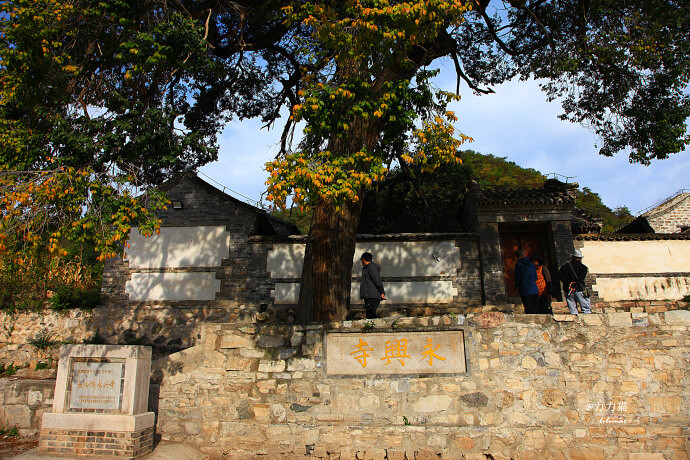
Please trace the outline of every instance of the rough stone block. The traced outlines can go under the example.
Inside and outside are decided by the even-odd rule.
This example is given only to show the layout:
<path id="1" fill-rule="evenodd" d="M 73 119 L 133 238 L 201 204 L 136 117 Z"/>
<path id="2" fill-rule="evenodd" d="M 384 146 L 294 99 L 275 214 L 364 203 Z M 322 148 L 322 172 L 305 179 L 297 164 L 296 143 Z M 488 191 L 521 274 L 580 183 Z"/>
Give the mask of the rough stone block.
<path id="1" fill-rule="evenodd" d="M 590 326 L 602 326 L 603 322 L 602 323 L 601 315 L 597 314 L 588 314 L 584 315 L 584 314 L 579 316 L 583 324 Z"/>
<path id="2" fill-rule="evenodd" d="M 31 412 L 30 408 L 25 405 L 7 405 L 4 409 L 5 420 L 9 422 L 11 426 L 16 426 L 19 428 L 31 428 Z"/>
<path id="3" fill-rule="evenodd" d="M 386 450 L 381 448 L 376 448 L 372 449 L 367 449 L 364 456 L 364 460 L 385 460 L 386 458 Z"/>
<path id="4" fill-rule="evenodd" d="M 447 395 L 431 395 L 420 398 L 414 405 L 414 410 L 419 413 L 433 413 L 445 410 L 449 408 L 452 402 L 452 398 Z"/>
<path id="5" fill-rule="evenodd" d="M 405 452 L 404 450 L 386 449 L 387 460 L 406 460 Z"/>
<path id="6" fill-rule="evenodd" d="M 574 322 L 576 319 L 578 315 L 564 314 L 554 314 L 552 317 L 554 321 L 561 322 Z"/>
<path id="7" fill-rule="evenodd" d="M 260 361 L 258 369 L 259 372 L 264 372 L 268 373 L 273 372 L 282 372 L 286 369 L 286 365 L 285 361 Z"/>
<path id="8" fill-rule="evenodd" d="M 288 371 L 312 371 L 316 366 L 315 360 L 307 358 L 293 358 L 288 361 L 287 368 Z"/>
<path id="9" fill-rule="evenodd" d="M 666 414 L 679 414 L 683 401 L 682 397 L 676 396 L 650 396 L 649 400 L 651 412 L 655 413 Z"/>
<path id="10" fill-rule="evenodd" d="M 222 335 L 219 347 L 221 349 L 248 348 L 253 348 L 253 342 L 247 337 L 243 335 L 235 334 L 226 332 Z"/>
<path id="11" fill-rule="evenodd" d="M 675 310 L 664 313 L 665 319 L 667 324 L 671 326 L 690 326 L 690 310 Z"/>
<path id="12" fill-rule="evenodd" d="M 616 313 L 606 313 L 609 327 L 632 327 L 632 318 L 630 313 L 624 312 L 618 312 Z"/>
<path id="13" fill-rule="evenodd" d="M 591 447 L 582 449 L 572 450 L 569 452 L 570 460 L 606 460 L 605 452 L 603 448 L 595 447 Z"/>
<path id="14" fill-rule="evenodd" d="M 475 320 L 481 328 L 494 328 L 499 326 L 505 323 L 505 315 L 500 312 L 485 312 L 473 318 L 474 322 Z"/>

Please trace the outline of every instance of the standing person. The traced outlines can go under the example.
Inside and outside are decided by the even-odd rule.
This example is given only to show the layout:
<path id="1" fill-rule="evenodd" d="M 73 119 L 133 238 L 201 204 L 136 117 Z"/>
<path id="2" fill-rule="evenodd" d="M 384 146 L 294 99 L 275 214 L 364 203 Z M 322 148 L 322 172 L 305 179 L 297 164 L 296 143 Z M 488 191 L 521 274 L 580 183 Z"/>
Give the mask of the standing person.
<path id="1" fill-rule="evenodd" d="M 535 314 L 539 313 L 539 304 L 538 295 L 539 291 L 536 284 L 537 276 L 535 266 L 526 255 L 525 250 L 521 248 L 515 252 L 518 260 L 515 266 L 515 285 L 518 289 L 524 306 L 526 314 Z"/>
<path id="2" fill-rule="evenodd" d="M 552 314 L 551 301 L 553 289 L 552 284 L 552 279 L 549 270 L 544 264 L 543 259 L 539 256 L 532 256 L 530 259 L 534 265 L 536 270 L 537 278 L 536 282 L 538 290 L 538 300 L 539 308 L 538 310 L 540 314 Z"/>
<path id="3" fill-rule="evenodd" d="M 377 308 L 381 300 L 386 300 L 385 292 L 380 277 L 380 266 L 372 261 L 373 257 L 371 253 L 366 252 L 362 254 L 360 261 L 362 265 L 362 274 L 360 288 L 360 297 L 364 300 L 367 319 L 377 318 L 376 313 Z"/>
<path id="4" fill-rule="evenodd" d="M 563 290 L 566 296 L 566 301 L 571 314 L 578 315 L 577 303 L 579 303 L 582 313 L 587 314 L 591 314 L 590 299 L 585 294 L 585 277 L 588 271 L 587 267 L 581 262 L 583 256 L 580 250 L 575 250 L 572 256 L 572 260 L 562 266 L 559 270 L 558 275 L 562 283 Z"/>

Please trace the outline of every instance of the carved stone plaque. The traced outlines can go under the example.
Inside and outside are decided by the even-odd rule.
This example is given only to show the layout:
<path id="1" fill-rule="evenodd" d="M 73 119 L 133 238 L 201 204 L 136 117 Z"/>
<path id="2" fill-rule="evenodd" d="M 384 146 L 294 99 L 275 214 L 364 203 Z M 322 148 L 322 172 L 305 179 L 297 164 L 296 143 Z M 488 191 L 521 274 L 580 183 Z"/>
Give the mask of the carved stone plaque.
<path id="1" fill-rule="evenodd" d="M 120 362 L 73 362 L 69 409 L 97 409 L 120 410 L 121 381 L 124 363 Z"/>
<path id="2" fill-rule="evenodd" d="M 326 370 L 328 375 L 414 374 L 454 374 L 466 372 L 464 334 L 461 329 L 451 331 L 415 332 L 402 331 L 379 333 L 327 333 L 326 338 Z"/>

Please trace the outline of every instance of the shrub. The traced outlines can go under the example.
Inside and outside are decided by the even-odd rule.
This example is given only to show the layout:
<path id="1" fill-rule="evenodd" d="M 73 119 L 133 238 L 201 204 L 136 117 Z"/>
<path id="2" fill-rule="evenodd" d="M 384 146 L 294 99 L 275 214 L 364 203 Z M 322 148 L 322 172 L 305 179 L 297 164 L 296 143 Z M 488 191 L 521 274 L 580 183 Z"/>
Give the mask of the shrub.
<path id="1" fill-rule="evenodd" d="M 73 308 L 88 309 L 92 309 L 101 302 L 99 289 L 95 288 L 86 290 L 69 286 L 62 286 L 55 290 L 51 300 L 51 309 L 60 311 Z"/>
<path id="2" fill-rule="evenodd" d="M 29 344 L 33 346 L 39 350 L 46 350 L 53 347 L 60 342 L 53 340 L 55 334 L 51 332 L 44 328 L 35 336 L 29 340 Z"/>

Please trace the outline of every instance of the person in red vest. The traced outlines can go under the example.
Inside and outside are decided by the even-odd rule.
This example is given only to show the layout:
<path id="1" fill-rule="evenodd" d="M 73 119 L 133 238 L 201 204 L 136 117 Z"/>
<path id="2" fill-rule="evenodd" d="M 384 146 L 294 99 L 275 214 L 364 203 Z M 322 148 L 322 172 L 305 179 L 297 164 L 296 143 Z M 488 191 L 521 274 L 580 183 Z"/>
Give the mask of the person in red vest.
<path id="1" fill-rule="evenodd" d="M 543 259 L 539 256 L 532 256 L 530 259 L 534 265 L 536 270 L 537 276 L 536 284 L 539 292 L 539 314 L 553 314 L 551 303 L 553 288 L 552 278 L 548 269 L 544 264 Z"/>

